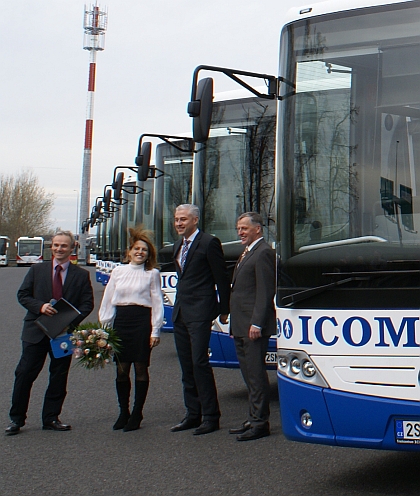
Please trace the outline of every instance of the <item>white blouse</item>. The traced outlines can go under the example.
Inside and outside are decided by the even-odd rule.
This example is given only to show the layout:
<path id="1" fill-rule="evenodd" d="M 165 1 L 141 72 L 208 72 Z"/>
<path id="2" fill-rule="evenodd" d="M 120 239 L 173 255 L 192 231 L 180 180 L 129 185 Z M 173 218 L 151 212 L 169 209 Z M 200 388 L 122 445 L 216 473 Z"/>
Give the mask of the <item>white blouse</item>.
<path id="1" fill-rule="evenodd" d="M 145 270 L 144 264 L 139 265 L 131 264 L 116 266 L 112 271 L 111 276 L 105 289 L 99 312 L 99 321 L 104 325 L 112 325 L 116 311 L 116 306 L 138 305 L 152 308 L 152 337 L 159 337 L 161 328 L 163 324 L 163 298 L 161 288 L 160 272 L 157 269 Z"/>

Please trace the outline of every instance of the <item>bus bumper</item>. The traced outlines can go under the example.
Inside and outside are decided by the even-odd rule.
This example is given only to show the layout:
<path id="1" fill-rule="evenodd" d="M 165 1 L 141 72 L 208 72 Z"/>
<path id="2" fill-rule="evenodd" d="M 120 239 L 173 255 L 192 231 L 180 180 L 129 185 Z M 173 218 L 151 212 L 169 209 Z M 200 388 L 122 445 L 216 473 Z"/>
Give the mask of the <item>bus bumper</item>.
<path id="1" fill-rule="evenodd" d="M 397 442 L 397 420 L 411 420 L 420 424 L 420 403 L 412 401 L 396 400 L 342 392 L 310 385 L 290 379 L 278 373 L 278 382 L 282 428 L 285 437 L 290 440 L 347 447 L 411 451 L 420 451 L 420 444 L 415 444 L 420 438 L 413 438 L 413 444 L 402 442 Z"/>

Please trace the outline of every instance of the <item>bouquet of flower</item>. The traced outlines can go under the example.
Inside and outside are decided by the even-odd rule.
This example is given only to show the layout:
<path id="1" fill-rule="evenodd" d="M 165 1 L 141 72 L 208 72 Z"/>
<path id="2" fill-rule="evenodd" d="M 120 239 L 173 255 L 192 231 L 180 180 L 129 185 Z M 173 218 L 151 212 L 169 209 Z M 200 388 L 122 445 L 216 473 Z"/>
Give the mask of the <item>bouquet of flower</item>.
<path id="1" fill-rule="evenodd" d="M 116 334 L 115 330 L 110 327 L 105 327 L 98 323 L 84 323 L 75 328 L 70 338 L 71 341 L 74 346 L 73 354 L 80 365 L 88 369 L 93 369 L 104 368 L 105 365 L 110 363 L 112 357 L 117 354 L 120 348 L 120 339 Z"/>

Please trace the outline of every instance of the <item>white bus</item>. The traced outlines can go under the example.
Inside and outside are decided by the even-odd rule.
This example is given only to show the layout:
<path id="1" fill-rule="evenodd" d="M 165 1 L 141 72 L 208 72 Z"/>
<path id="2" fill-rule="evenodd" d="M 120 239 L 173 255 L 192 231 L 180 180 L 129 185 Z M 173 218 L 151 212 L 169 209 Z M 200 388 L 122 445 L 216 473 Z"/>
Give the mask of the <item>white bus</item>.
<path id="1" fill-rule="evenodd" d="M 41 237 L 30 237 L 24 236 L 17 239 L 16 246 L 17 250 L 16 261 L 17 265 L 24 266 L 43 262 L 44 239 Z"/>
<path id="2" fill-rule="evenodd" d="M 268 211 L 265 236 L 274 235 L 278 263 L 276 300 L 278 321 L 277 372 L 283 434 L 292 440 L 333 445 L 411 451 L 420 451 L 420 234 L 420 123 L 420 1 L 379 3 L 356 0 L 341 2 L 334 0 L 291 10 L 281 32 L 278 76 L 260 75 L 201 65 L 194 72 L 192 99 L 188 108 L 198 134 L 195 140 L 211 152 L 205 123 L 208 80 L 197 83 L 198 71 L 209 70 L 238 75 L 264 78 L 268 83 L 268 96 L 277 100 L 274 178 L 261 160 L 262 148 L 257 153 L 258 162 L 248 178 L 251 182 L 268 180 L 268 184 L 257 193 L 269 195 L 273 183 L 275 212 Z M 230 215 L 234 210 L 234 202 L 242 199 L 241 181 L 248 176 L 234 166 L 242 160 L 232 160 L 234 176 L 225 178 L 222 186 L 231 186 L 224 203 L 219 195 L 213 209 Z M 202 166 L 203 173 L 217 180 L 221 155 L 216 152 L 214 165 Z M 200 191 L 203 197 L 216 195 L 209 181 Z M 264 216 L 264 203 L 244 205 L 243 209 L 256 209 Z"/>
<path id="3" fill-rule="evenodd" d="M 10 241 L 9 237 L 5 236 L 0 236 L 0 266 L 7 266 L 8 264 L 9 257 L 9 253 L 8 253 L 10 245 Z"/>
<path id="4" fill-rule="evenodd" d="M 353 0 L 314 3 L 300 9 L 293 9 L 281 32 L 280 53 L 276 182 L 278 267 L 278 381 L 283 432 L 288 439 L 313 443 L 381 449 L 420 451 L 420 195 L 420 84 L 420 1 L 378 3 Z"/>

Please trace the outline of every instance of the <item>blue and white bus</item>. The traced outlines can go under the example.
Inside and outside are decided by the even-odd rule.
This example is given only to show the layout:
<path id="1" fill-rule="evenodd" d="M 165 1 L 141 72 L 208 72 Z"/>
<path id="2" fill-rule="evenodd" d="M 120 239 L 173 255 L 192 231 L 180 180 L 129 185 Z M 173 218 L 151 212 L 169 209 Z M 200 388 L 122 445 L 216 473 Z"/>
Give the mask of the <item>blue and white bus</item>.
<path id="1" fill-rule="evenodd" d="M 239 76 L 263 78 L 267 81 L 268 97 L 277 99 L 275 189 L 275 212 L 268 217 L 266 237 L 274 236 L 278 262 L 276 303 L 278 316 L 277 371 L 283 432 L 287 438 L 298 441 L 343 446 L 415 451 L 420 449 L 420 206 L 416 189 L 420 187 L 420 56 L 420 1 L 379 3 L 353 0 L 346 2 L 322 2 L 291 10 L 281 32 L 278 76 L 273 76 L 200 65 L 194 72 L 192 99 L 187 109 L 194 120 L 194 139 L 206 147 L 207 102 L 211 102 L 210 79 L 198 81 L 198 72 L 205 69 L 222 72 L 241 84 Z M 257 210 L 264 215 L 263 205 L 250 204 L 241 210 Z M 230 191 L 234 193 L 240 182 L 236 174 Z"/>
<path id="2" fill-rule="evenodd" d="M 281 79 L 278 112 L 276 200 L 278 271 L 277 305 L 278 309 L 278 382 L 283 433 L 291 440 L 334 445 L 399 450 L 420 450 L 420 199 L 420 96 L 420 1 L 378 3 L 355 1 L 314 3 L 291 11 L 281 32 L 279 74 Z"/>

